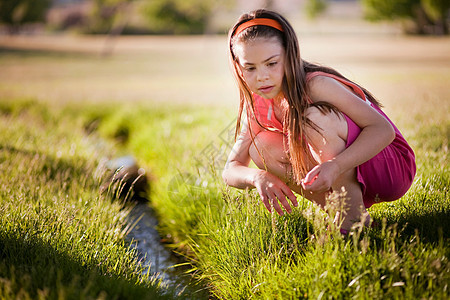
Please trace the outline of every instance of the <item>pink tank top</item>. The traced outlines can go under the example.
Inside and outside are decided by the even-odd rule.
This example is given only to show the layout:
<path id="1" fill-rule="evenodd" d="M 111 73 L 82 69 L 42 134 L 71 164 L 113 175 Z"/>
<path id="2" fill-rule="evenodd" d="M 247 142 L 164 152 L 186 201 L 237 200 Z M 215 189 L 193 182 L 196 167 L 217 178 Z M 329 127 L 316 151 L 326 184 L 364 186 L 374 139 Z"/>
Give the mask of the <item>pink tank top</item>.
<path id="1" fill-rule="evenodd" d="M 269 130 L 278 132 L 283 133 L 283 126 L 281 122 L 277 119 L 274 110 L 273 103 L 273 99 L 266 99 L 256 94 L 253 94 L 254 105 L 255 109 L 255 115 L 259 123 Z"/>

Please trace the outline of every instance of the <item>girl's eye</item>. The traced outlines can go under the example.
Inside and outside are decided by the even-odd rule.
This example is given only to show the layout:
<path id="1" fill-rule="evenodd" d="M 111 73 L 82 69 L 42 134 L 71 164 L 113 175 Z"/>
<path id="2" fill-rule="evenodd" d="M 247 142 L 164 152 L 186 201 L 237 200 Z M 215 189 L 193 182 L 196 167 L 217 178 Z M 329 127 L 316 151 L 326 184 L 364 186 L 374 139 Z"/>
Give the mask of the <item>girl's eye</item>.
<path id="1" fill-rule="evenodd" d="M 278 63 L 276 62 L 272 62 L 268 63 L 269 64 L 267 65 L 271 67 L 276 65 Z"/>
<path id="2" fill-rule="evenodd" d="M 245 70 L 251 72 L 249 71 L 254 71 L 255 69 L 255 67 L 246 67 Z"/>

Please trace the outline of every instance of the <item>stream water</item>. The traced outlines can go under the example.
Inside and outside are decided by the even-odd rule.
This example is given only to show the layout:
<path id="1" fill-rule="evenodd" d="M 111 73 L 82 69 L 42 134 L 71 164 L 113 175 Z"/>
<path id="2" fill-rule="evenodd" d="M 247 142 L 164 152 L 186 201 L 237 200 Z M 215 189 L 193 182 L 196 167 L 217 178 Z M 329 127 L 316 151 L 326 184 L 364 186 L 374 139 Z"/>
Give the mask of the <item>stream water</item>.
<path id="1" fill-rule="evenodd" d="M 203 285 L 191 275 L 187 274 L 188 266 L 182 265 L 182 261 L 174 255 L 174 253 L 161 242 L 161 238 L 157 229 L 158 221 L 154 212 L 144 199 L 140 198 L 143 202 L 137 202 L 130 213 L 128 221 L 132 229 L 127 236 L 137 251 L 147 271 L 148 275 L 155 276 L 162 281 L 163 285 L 168 287 L 169 290 L 174 291 L 185 299 L 208 299 L 210 295 Z M 107 187 L 115 181 L 119 181 L 123 186 L 123 194 L 128 194 L 127 190 L 132 188 L 137 196 L 143 191 L 146 196 L 145 187 L 148 183 L 145 179 L 145 171 L 140 169 L 132 156 L 124 156 L 107 162 L 106 167 L 112 172 Z"/>
<path id="2" fill-rule="evenodd" d="M 164 284 L 168 286 L 169 290 L 175 290 L 176 293 L 181 295 L 185 299 L 209 299 L 209 294 L 205 287 L 190 275 L 186 273 L 188 267 L 182 266 L 177 266 L 182 262 L 174 254 L 161 243 L 161 238 L 156 228 L 158 221 L 152 209 L 146 203 L 138 203 L 133 209 L 130 214 L 130 222 L 136 223 L 127 237 L 135 241 L 133 244 L 151 275 L 157 276 Z"/>

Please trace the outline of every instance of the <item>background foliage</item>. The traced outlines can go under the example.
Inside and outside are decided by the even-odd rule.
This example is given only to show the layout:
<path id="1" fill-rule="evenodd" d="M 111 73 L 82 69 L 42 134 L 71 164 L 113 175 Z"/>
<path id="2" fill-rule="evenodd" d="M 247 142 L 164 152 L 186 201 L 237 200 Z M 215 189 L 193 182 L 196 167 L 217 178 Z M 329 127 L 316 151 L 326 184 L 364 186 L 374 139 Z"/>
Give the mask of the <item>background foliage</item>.
<path id="1" fill-rule="evenodd" d="M 386 20 L 411 20 L 415 24 L 411 31 L 421 34 L 448 34 L 448 19 L 450 15 L 450 1 L 446 0 L 362 0 L 365 10 L 365 14 L 366 18 L 373 21 Z"/>
<path id="2" fill-rule="evenodd" d="M 121 31 L 125 25 L 127 17 L 128 9 L 128 5 L 134 0 L 94 0 L 90 18 L 89 26 L 88 31 L 95 33 L 106 33 L 111 32 L 115 30 Z"/>
<path id="3" fill-rule="evenodd" d="M 143 12 L 153 31 L 169 34 L 184 34 L 203 33 L 206 27 L 214 5 L 214 1 L 191 0 L 187 1 L 183 0 L 153 0 L 155 1 L 150 1 L 144 6 Z"/>
<path id="4" fill-rule="evenodd" d="M 226 15 L 229 10 L 236 9 L 236 15 L 241 13 L 238 0 L 221 0 L 217 1 L 195 0 L 154 0 L 150 1 L 138 0 L 91 0 L 76 2 L 66 7 L 62 22 L 53 28 L 66 29 L 72 26 L 80 28 L 82 32 L 93 33 L 109 33 L 113 34 L 128 33 L 185 34 L 197 34 L 208 33 L 218 29 L 210 25 L 221 15 Z M 444 35 L 449 33 L 450 0 L 360 0 L 364 10 L 365 19 L 372 21 L 379 21 L 383 20 L 398 21 L 404 24 L 405 31 L 409 33 Z M 61 5 L 51 0 L 0 0 L 0 22 L 7 25 L 11 33 L 17 33 L 23 24 L 41 22 L 46 22 L 46 14 L 49 8 Z M 329 0 L 307 0 L 292 5 L 291 11 L 297 11 L 312 19 L 318 18 L 325 14 L 333 1 Z M 277 1 L 260 1 L 260 7 L 278 10 Z M 140 19 L 138 26 L 130 24 L 132 20 Z M 356 0 L 352 5 L 359 6 Z"/>
<path id="5" fill-rule="evenodd" d="M 20 26 L 27 23 L 38 22 L 42 22 L 45 18 L 45 14 L 51 3 L 51 0 L 0 0 L 0 22 L 8 25 L 11 32 L 12 33 L 16 32 Z"/>

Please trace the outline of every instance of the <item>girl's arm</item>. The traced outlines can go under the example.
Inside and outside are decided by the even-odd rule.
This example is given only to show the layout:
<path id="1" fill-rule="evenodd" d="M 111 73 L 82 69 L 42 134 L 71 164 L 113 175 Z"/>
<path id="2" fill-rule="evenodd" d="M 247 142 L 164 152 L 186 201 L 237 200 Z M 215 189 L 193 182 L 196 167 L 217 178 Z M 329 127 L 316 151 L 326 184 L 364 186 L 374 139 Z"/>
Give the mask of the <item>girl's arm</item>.
<path id="1" fill-rule="evenodd" d="M 254 188 L 254 170 L 248 167 L 251 160 L 249 153 L 249 149 L 252 142 L 247 121 L 245 121 L 243 125 L 240 133 L 228 157 L 222 176 L 226 184 L 240 189 Z M 253 135 L 255 135 L 259 132 L 259 128 L 252 126 Z"/>
<path id="2" fill-rule="evenodd" d="M 323 164 L 323 170 L 321 170 L 321 165 L 313 170 L 304 178 L 304 182 L 309 182 L 322 171 L 323 175 L 336 178 L 323 178 L 319 181 L 303 187 L 312 191 L 320 191 L 331 188 L 322 187 L 318 190 L 314 189 L 320 187 L 324 180 L 334 182 L 339 175 L 360 165 L 372 158 L 392 142 L 395 137 L 395 132 L 389 121 L 364 101 L 343 85 L 334 79 L 323 76 L 316 76 L 310 82 L 310 97 L 313 102 L 325 101 L 333 105 L 355 122 L 361 128 L 361 132 L 354 142 L 347 148 L 333 159 Z"/>
<path id="3" fill-rule="evenodd" d="M 222 176 L 226 184 L 241 189 L 252 188 L 256 188 L 266 208 L 271 212 L 273 207 L 278 214 L 282 215 L 283 211 L 278 202 L 279 201 L 289 214 L 292 210 L 285 197 L 290 199 L 294 206 L 297 206 L 297 201 L 295 196 L 288 186 L 276 176 L 264 170 L 252 168 L 249 167 L 250 160 L 249 149 L 252 142 L 247 122 L 245 122 L 240 135 L 232 149 L 224 170 Z M 254 122 L 251 122 L 252 132 L 255 137 L 262 129 Z"/>

